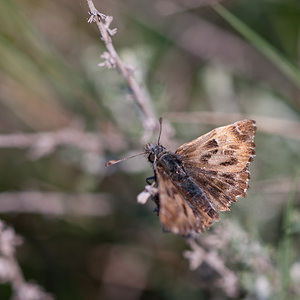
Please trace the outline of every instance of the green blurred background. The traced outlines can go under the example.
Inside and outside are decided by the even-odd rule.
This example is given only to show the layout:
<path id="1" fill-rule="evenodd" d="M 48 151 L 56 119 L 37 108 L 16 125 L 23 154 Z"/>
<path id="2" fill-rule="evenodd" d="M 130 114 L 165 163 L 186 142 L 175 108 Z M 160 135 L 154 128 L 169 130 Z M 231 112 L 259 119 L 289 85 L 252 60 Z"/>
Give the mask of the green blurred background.
<path id="1" fill-rule="evenodd" d="M 174 128 L 172 151 L 183 142 L 189 141 L 217 126 L 229 124 L 239 119 L 234 113 L 255 118 L 258 124 L 256 161 L 251 165 L 251 187 L 246 198 L 233 205 L 231 212 L 221 214 L 221 220 L 199 240 L 208 257 L 219 256 L 227 269 L 219 271 L 205 260 L 196 270 L 191 270 L 189 262 L 183 255 L 189 247 L 183 238 L 162 232 L 159 220 L 152 211 L 154 204 L 139 205 L 135 198 L 144 188 L 145 178 L 152 175 L 151 166 L 141 157 L 105 169 L 104 162 L 140 152 L 144 145 L 141 115 L 130 96 L 130 90 L 118 70 L 97 67 L 105 50 L 95 24 L 87 24 L 88 8 L 85 1 L 27 1 L 7 0 L 0 3 L 0 129 L 0 217 L 25 239 L 17 251 L 17 257 L 26 279 L 35 281 L 56 299 L 233 299 L 300 299 L 300 226 L 299 183 L 300 151 L 300 0 L 234 0 L 222 2 L 223 7 L 212 8 L 206 5 L 213 2 L 208 0 L 154 1 L 94 1 L 98 10 L 114 17 L 113 27 L 118 27 L 118 32 L 113 38 L 114 44 L 122 59 L 133 67 L 140 83 L 151 94 L 153 110 Z M 12 291 L 9 282 L 0 285 L 0 299 L 10 299 Z M 230 292 L 230 284 L 223 280 L 232 276 L 239 281 L 234 283 L 234 292 Z M 156 141 L 156 131 L 150 140 Z"/>

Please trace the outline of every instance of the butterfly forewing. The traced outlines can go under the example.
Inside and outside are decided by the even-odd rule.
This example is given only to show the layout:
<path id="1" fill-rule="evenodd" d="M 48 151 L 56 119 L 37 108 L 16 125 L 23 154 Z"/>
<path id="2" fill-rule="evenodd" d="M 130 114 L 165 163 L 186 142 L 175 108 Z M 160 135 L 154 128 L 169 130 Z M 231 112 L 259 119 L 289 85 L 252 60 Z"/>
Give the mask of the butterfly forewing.
<path id="1" fill-rule="evenodd" d="M 224 173 L 229 173 L 240 172 L 246 167 L 249 162 L 253 160 L 255 153 L 253 140 L 255 135 L 255 121 L 249 120 L 243 120 L 227 126 L 217 128 L 206 134 L 188 143 L 184 144 L 177 149 L 176 153 L 180 155 L 184 163 L 185 168 L 194 167 L 205 170 L 216 171 Z"/>
<path id="2" fill-rule="evenodd" d="M 224 211 L 229 210 L 230 203 L 236 201 L 238 196 L 245 197 L 248 186 L 248 181 L 250 177 L 249 170 L 249 163 L 253 160 L 255 153 L 253 140 L 255 135 L 255 122 L 250 120 L 243 120 L 227 126 L 217 128 L 189 143 L 184 144 L 177 149 L 176 154 L 178 154 L 187 173 L 201 188 L 214 209 L 218 211 Z"/>

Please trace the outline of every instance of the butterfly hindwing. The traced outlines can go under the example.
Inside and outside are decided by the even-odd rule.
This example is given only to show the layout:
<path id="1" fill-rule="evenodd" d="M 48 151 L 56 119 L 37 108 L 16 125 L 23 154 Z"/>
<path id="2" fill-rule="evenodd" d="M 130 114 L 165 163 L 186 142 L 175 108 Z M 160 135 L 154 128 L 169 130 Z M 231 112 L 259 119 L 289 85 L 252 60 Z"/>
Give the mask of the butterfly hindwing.
<path id="1" fill-rule="evenodd" d="M 170 231 L 177 234 L 186 235 L 194 231 L 194 232 L 203 231 L 205 227 L 210 225 L 212 221 L 209 217 L 205 218 L 202 222 L 199 217 L 193 211 L 176 186 L 168 175 L 166 175 L 162 169 L 158 168 L 156 173 L 157 175 L 158 186 L 159 202 L 159 214 L 160 220 L 165 230 Z"/>
<path id="2" fill-rule="evenodd" d="M 225 173 L 213 171 L 207 171 L 192 167 L 186 171 L 202 189 L 213 208 L 217 211 L 228 211 L 230 206 L 231 202 L 236 202 L 238 197 L 245 197 L 248 186 L 248 181 L 250 177 L 248 167 L 246 167 L 243 171 L 236 173 Z"/>
<path id="3" fill-rule="evenodd" d="M 156 175 L 158 184 L 159 212 L 160 220 L 166 230 L 183 235 L 187 235 L 193 232 L 196 233 L 204 230 L 211 225 L 214 221 L 219 219 L 218 215 L 207 200 L 206 197 L 204 198 L 195 199 L 189 195 L 189 190 L 181 185 L 180 182 L 173 182 L 171 178 L 160 165 L 156 170 Z"/>

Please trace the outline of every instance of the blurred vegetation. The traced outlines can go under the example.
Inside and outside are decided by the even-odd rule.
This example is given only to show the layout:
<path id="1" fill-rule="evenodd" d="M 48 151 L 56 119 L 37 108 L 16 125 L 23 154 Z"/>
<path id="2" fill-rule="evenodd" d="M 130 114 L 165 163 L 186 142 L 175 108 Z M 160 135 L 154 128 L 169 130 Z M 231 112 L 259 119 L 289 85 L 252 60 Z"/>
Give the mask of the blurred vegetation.
<path id="1" fill-rule="evenodd" d="M 143 206 L 136 202 L 136 195 L 144 189 L 145 178 L 152 175 L 152 170 L 143 157 L 104 169 L 105 160 L 120 158 L 141 151 L 143 131 L 139 112 L 129 96 L 130 91 L 121 75 L 116 71 L 98 67 L 104 48 L 95 25 L 87 23 L 88 9 L 85 1 L 28 1 L 8 0 L 0 2 L 0 123 L 1 135 L 54 132 L 71 126 L 84 133 L 99 136 L 101 146 L 96 153 L 65 143 L 40 156 L 33 154 L 34 147 L 5 147 L 0 143 L 0 190 L 18 198 L 19 192 L 36 191 L 43 193 L 57 193 L 68 195 L 105 193 L 110 209 L 101 214 L 101 207 L 93 214 L 73 214 L 72 209 L 59 215 L 50 213 L 29 211 L 23 206 L 10 211 L 0 200 L 1 218 L 25 239 L 23 245 L 18 248 L 17 256 L 26 280 L 34 280 L 57 299 L 231 299 L 300 299 L 300 204 L 299 191 L 300 143 L 300 2 L 296 0 L 229 0 L 214 8 L 201 5 L 203 1 L 133 1 L 95 1 L 95 5 L 102 12 L 114 16 L 113 27 L 118 27 L 118 33 L 113 37 L 114 45 L 125 62 L 133 66 L 141 83 L 148 88 L 157 116 L 164 116 L 175 128 L 174 142 L 178 145 L 197 137 L 220 124 L 213 121 L 206 124 L 185 122 L 175 115 L 167 119 L 170 112 L 220 112 L 229 116 L 232 112 L 259 116 L 256 160 L 251 166 L 251 186 L 246 199 L 241 199 L 198 241 L 208 253 L 216 252 L 222 258 L 227 271 L 238 279 L 238 291 L 232 294 L 220 282 L 220 275 L 207 263 L 192 271 L 187 259 L 189 247 L 183 238 L 163 232 L 150 202 Z M 9 284 L 0 284 L 0 299 L 11 299 L 11 289 Z M 275 121 L 290 120 L 293 126 L 282 127 L 283 134 L 278 133 Z M 224 244 L 211 243 L 213 237 L 224 239 Z M 270 116 L 275 126 L 265 129 Z M 83 198 L 82 203 L 79 208 L 87 205 Z M 154 131 L 153 140 L 158 136 Z"/>

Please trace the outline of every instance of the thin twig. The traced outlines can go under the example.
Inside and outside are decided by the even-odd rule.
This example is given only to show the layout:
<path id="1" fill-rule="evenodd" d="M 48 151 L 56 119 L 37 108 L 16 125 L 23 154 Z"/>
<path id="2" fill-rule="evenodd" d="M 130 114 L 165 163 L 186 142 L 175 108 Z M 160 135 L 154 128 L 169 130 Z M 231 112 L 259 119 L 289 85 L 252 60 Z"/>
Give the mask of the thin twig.
<path id="1" fill-rule="evenodd" d="M 140 109 L 143 115 L 143 125 L 146 132 L 152 131 L 157 125 L 157 118 L 150 104 L 151 102 L 146 92 L 143 91 L 141 87 L 138 83 L 134 75 L 133 69 L 125 64 L 121 59 L 118 54 L 112 42 L 112 36 L 116 33 L 117 29 L 111 29 L 110 26 L 114 17 L 105 15 L 97 10 L 92 0 L 87 0 L 91 16 L 88 21 L 90 23 L 95 22 L 99 30 L 102 39 L 105 45 L 108 52 L 106 52 L 101 56 L 105 59 L 105 63 L 100 65 L 105 65 L 110 68 L 117 67 L 126 80 L 130 88 L 135 102 Z"/>

